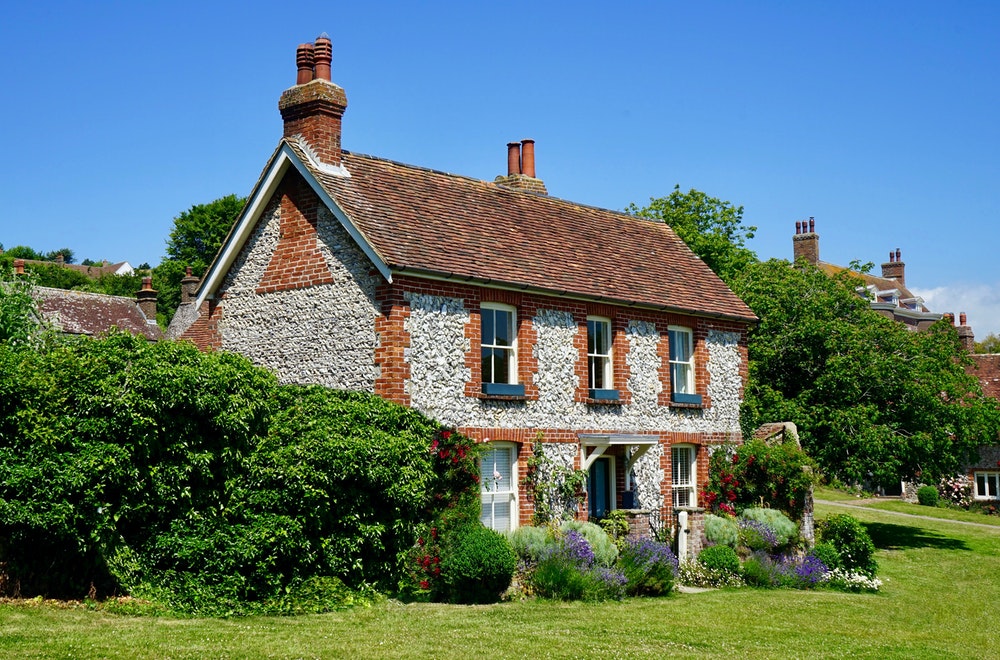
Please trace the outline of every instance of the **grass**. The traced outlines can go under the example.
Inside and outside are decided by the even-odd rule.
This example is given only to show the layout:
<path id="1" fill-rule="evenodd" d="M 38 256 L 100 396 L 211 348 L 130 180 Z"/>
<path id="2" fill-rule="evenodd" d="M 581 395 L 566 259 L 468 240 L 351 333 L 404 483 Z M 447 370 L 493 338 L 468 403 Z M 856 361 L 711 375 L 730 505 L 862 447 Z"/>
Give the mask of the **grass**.
<path id="1" fill-rule="evenodd" d="M 7 658 L 52 657 L 169 658 L 404 657 L 465 658 L 532 657 L 653 657 L 832 658 L 836 657 L 901 658 L 994 657 L 1000 626 L 995 610 L 1000 594 L 1000 529 L 959 525 L 947 520 L 914 519 L 877 509 L 847 509 L 832 503 L 817 506 L 817 516 L 846 511 L 866 523 L 879 549 L 878 558 L 885 585 L 879 595 L 749 589 L 677 595 L 661 599 L 629 599 L 619 603 L 591 604 L 532 601 L 486 606 L 405 605 L 390 601 L 374 606 L 321 615 L 283 618 L 209 619 L 122 616 L 84 608 L 60 609 L 47 604 L 0 605 L 0 655 Z"/>

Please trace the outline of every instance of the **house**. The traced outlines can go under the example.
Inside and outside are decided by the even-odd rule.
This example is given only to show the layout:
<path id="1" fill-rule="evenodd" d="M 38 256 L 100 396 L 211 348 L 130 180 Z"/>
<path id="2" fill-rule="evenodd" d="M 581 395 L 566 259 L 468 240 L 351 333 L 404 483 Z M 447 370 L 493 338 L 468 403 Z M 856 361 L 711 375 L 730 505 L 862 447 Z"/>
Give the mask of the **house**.
<path id="1" fill-rule="evenodd" d="M 116 328 L 143 336 L 152 341 L 162 338 L 163 332 L 156 322 L 156 292 L 152 289 L 150 277 L 144 277 L 141 290 L 137 293 L 135 298 L 45 287 L 33 287 L 31 294 L 37 304 L 39 313 L 56 331 L 69 335 L 101 336 Z M 14 263 L 15 275 L 24 275 L 24 260 L 16 259 Z"/>
<path id="2" fill-rule="evenodd" d="M 740 440 L 739 407 L 747 371 L 747 327 L 757 320 L 752 312 L 665 224 L 551 197 L 536 172 L 533 140 L 507 144 L 507 173 L 490 182 L 342 150 L 341 129 L 348 98 L 330 79 L 331 43 L 325 36 L 297 48 L 298 79 L 278 101 L 285 132 L 203 280 L 186 277 L 182 303 L 167 333 L 206 348 L 235 351 L 274 371 L 281 381 L 369 391 L 417 409 L 489 446 L 483 464 L 483 522 L 503 530 L 531 521 L 533 507 L 522 480 L 536 438 L 547 455 L 562 466 L 588 471 L 588 493 L 579 517 L 598 518 L 619 507 L 651 512 L 654 526 L 681 508 L 697 506 L 711 448 Z"/>
<path id="3" fill-rule="evenodd" d="M 854 273 L 864 281 L 864 288 L 858 292 L 868 298 L 872 309 L 889 318 L 904 324 L 911 330 L 921 331 L 943 318 L 955 325 L 954 313 L 932 313 L 924 306 L 923 300 L 906 289 L 905 267 L 899 248 L 889 252 L 889 260 L 881 265 L 882 277 L 864 273 Z M 1000 499 L 1000 445 L 985 445 L 980 448 L 979 461 L 966 466 L 958 477 L 968 484 L 973 498 L 979 500 Z M 974 333 L 965 313 L 960 313 L 956 330 L 962 345 L 974 363 L 970 371 L 978 377 L 985 394 L 1000 399 L 1000 355 L 974 355 Z M 793 238 L 794 260 L 803 260 L 832 275 L 845 271 L 843 267 L 830 264 L 819 260 L 819 236 L 815 230 L 815 218 L 796 223 L 796 232 Z M 905 482 L 901 485 L 903 498 L 909 501 L 917 501 L 916 491 L 920 484 Z"/>
<path id="4" fill-rule="evenodd" d="M 856 276 L 863 280 L 864 288 L 858 292 L 870 300 L 871 308 L 884 316 L 902 323 L 912 330 L 923 330 L 942 318 L 942 314 L 932 312 L 925 307 L 923 299 L 915 295 L 905 286 L 905 267 L 899 248 L 889 252 L 889 260 L 881 265 L 881 277 L 862 272 L 854 272 Z M 801 260 L 814 266 L 831 276 L 849 270 L 844 267 L 821 261 L 819 257 L 819 235 L 815 230 L 815 219 L 811 216 L 808 221 L 796 221 L 796 233 L 793 238 L 793 261 Z"/>
<path id="5" fill-rule="evenodd" d="M 132 275 L 135 271 L 128 261 L 113 263 L 103 261 L 98 264 L 66 264 L 63 255 L 59 253 L 54 261 L 50 261 L 26 259 L 21 260 L 24 265 L 43 266 L 56 266 L 77 272 L 92 280 L 96 280 L 106 275 Z"/>

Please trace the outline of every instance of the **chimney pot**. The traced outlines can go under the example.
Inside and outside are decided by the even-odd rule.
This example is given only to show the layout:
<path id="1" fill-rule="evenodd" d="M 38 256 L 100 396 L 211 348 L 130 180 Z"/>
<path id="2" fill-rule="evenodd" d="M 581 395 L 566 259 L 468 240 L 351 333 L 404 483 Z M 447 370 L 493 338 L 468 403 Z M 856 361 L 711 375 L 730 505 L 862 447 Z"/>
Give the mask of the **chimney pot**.
<path id="1" fill-rule="evenodd" d="M 893 263 L 894 261 L 894 255 L 893 251 L 890 250 L 889 255 L 889 263 Z"/>
<path id="2" fill-rule="evenodd" d="M 309 82 L 313 79 L 314 57 L 314 49 L 312 44 L 306 43 L 298 46 L 296 54 L 297 74 L 297 79 L 296 84 L 301 85 Z"/>
<path id="3" fill-rule="evenodd" d="M 801 232 L 801 228 L 802 222 L 797 220 L 795 224 L 796 228 L 796 235 L 799 235 Z"/>
<path id="4" fill-rule="evenodd" d="M 15 275 L 25 275 L 24 264 L 24 259 L 15 259 L 14 262 Z"/>
<path id="5" fill-rule="evenodd" d="M 898 247 L 895 251 L 895 258 L 896 262 L 901 262 L 901 252 L 899 248 Z"/>
<path id="6" fill-rule="evenodd" d="M 534 146 L 534 140 L 530 139 L 526 139 L 521 142 L 522 159 L 521 172 L 526 176 L 532 178 L 536 178 L 535 169 Z"/>
<path id="7" fill-rule="evenodd" d="M 507 144 L 508 152 L 508 176 L 513 175 L 521 174 L 521 146 L 519 142 L 510 142 Z"/>
<path id="8" fill-rule="evenodd" d="M 958 323 L 962 326 L 966 326 L 967 324 L 967 317 L 965 312 L 961 312 L 959 316 L 960 321 Z"/>
<path id="9" fill-rule="evenodd" d="M 332 44 L 329 38 L 322 35 L 316 39 L 314 47 L 314 56 L 315 78 L 320 80 L 331 81 Z"/>
<path id="10" fill-rule="evenodd" d="M 55 260 L 57 264 L 61 264 L 60 265 L 64 264 L 65 260 L 65 259 L 64 255 L 60 253 L 60 254 L 57 255 Z"/>
<path id="11" fill-rule="evenodd" d="M 815 230 L 815 224 L 814 217 L 810 216 L 809 221 L 809 232 L 814 234 Z"/>

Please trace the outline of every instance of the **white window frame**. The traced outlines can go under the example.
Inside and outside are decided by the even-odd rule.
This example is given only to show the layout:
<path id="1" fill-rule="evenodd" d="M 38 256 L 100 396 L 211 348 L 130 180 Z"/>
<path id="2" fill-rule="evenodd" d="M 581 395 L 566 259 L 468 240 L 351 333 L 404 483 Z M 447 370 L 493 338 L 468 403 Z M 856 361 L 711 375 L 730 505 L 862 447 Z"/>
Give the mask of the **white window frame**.
<path id="1" fill-rule="evenodd" d="M 613 379 L 613 369 L 611 321 L 607 317 L 593 316 L 587 316 L 587 355 L 588 377 L 588 389 L 615 389 Z M 591 324 L 595 324 L 596 331 L 602 333 L 607 349 L 605 353 L 600 353 L 597 349 L 595 340 L 594 345 L 594 350 L 592 350 L 591 333 Z M 597 385 L 595 366 L 599 360 L 602 365 L 600 370 L 601 384 Z"/>
<path id="2" fill-rule="evenodd" d="M 485 526 L 500 532 L 511 531 L 518 527 L 519 521 L 517 456 L 518 452 L 516 443 L 496 441 L 488 442 L 480 461 L 481 508 L 480 519 Z M 509 484 L 499 484 L 493 476 L 500 473 L 500 465 L 496 463 L 497 455 L 497 450 L 509 450 L 510 462 L 508 466 L 510 475 Z M 509 525 L 505 528 L 497 528 L 496 523 L 496 505 L 505 503 L 509 504 Z"/>
<path id="3" fill-rule="evenodd" d="M 695 353 L 694 334 L 692 329 L 688 327 L 669 325 L 668 330 L 670 376 L 671 392 L 675 394 L 686 394 L 695 395 Z M 690 353 L 687 360 L 675 359 L 675 336 L 686 335 Z M 678 373 L 686 368 L 684 382 L 679 384 Z"/>
<path id="4" fill-rule="evenodd" d="M 490 379 L 483 378 L 484 383 L 518 384 L 517 371 L 517 319 L 516 308 L 510 305 L 500 303 L 485 302 L 481 303 L 481 318 L 489 313 L 494 315 L 494 343 L 487 343 L 482 329 L 486 326 L 481 321 L 481 345 L 480 358 L 482 371 L 485 364 L 484 349 L 508 351 L 508 372 L 506 381 L 496 379 L 495 364 L 490 364 Z M 510 346 L 495 343 L 496 335 L 495 314 L 498 311 L 510 313 L 510 328 L 511 342 Z"/>
<path id="5" fill-rule="evenodd" d="M 995 500 L 1000 499 L 1000 471 L 980 471 L 976 470 L 973 475 L 973 487 L 974 499 L 979 500 Z M 985 492 L 981 492 L 979 482 L 981 477 L 983 480 Z"/>
<path id="6" fill-rule="evenodd" d="M 697 505 L 697 446 L 690 444 L 676 444 L 671 446 L 671 482 L 672 500 L 674 508 L 681 507 L 693 507 Z M 687 479 L 683 483 L 680 479 L 681 475 L 678 469 L 679 450 L 689 451 L 689 457 Z M 680 493 L 687 493 L 687 503 L 681 503 L 679 497 Z"/>

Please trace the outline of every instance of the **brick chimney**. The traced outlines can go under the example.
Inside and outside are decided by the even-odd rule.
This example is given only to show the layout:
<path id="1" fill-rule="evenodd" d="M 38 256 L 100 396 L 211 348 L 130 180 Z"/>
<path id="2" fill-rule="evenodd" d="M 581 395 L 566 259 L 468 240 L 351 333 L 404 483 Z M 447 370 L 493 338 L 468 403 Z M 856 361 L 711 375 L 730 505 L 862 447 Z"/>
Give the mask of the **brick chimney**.
<path id="1" fill-rule="evenodd" d="M 905 286 L 905 265 L 901 260 L 901 253 L 898 247 L 895 252 L 889 251 L 889 261 L 881 265 L 883 278 L 896 280 L 900 285 Z"/>
<path id="2" fill-rule="evenodd" d="M 152 325 L 156 323 L 157 302 L 157 292 L 151 288 L 151 277 L 147 276 L 142 278 L 142 289 L 136 293 L 137 304 L 147 319 L 147 323 Z"/>
<path id="3" fill-rule="evenodd" d="M 200 279 L 193 275 L 191 266 L 187 266 L 185 270 L 185 275 L 181 282 L 181 304 L 194 302 Z"/>
<path id="4" fill-rule="evenodd" d="M 331 82 L 332 43 L 324 32 L 316 40 L 314 44 L 301 44 L 297 49 L 296 56 L 297 72 L 296 85 L 284 91 L 279 100 L 279 109 L 284 122 L 284 138 L 300 136 L 309 146 L 320 161 L 333 166 L 341 166 L 341 140 L 342 118 L 347 106 L 346 94 L 342 88 Z"/>
<path id="5" fill-rule="evenodd" d="M 508 187 L 540 194 L 547 195 L 547 191 L 542 180 L 535 177 L 534 139 L 526 139 L 519 142 L 512 142 L 507 144 L 508 156 L 508 176 L 496 176 L 495 183 Z"/>
<path id="6" fill-rule="evenodd" d="M 957 328 L 958 335 L 963 348 L 967 353 L 973 353 L 975 349 L 974 333 L 972 329 L 967 323 L 967 317 L 965 312 L 961 312 L 959 316 L 959 325 Z"/>
<path id="7" fill-rule="evenodd" d="M 793 238 L 793 249 L 794 261 L 803 260 L 812 265 L 817 265 L 819 261 L 819 237 L 815 230 L 815 222 L 814 217 L 810 217 L 807 221 L 796 221 L 796 232 Z"/>

